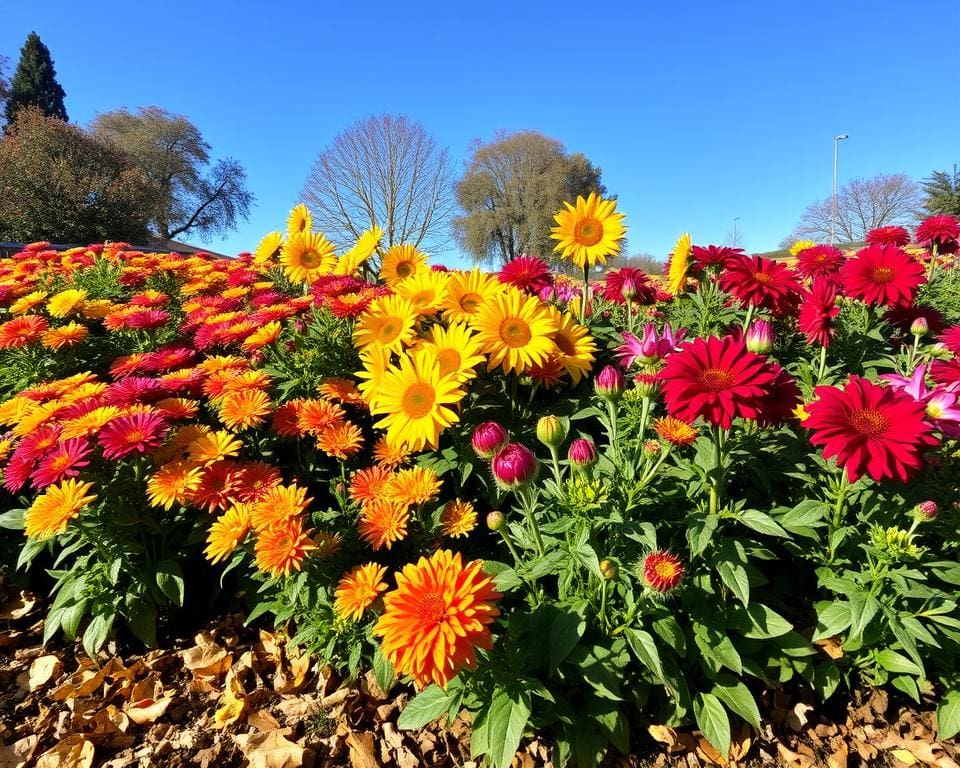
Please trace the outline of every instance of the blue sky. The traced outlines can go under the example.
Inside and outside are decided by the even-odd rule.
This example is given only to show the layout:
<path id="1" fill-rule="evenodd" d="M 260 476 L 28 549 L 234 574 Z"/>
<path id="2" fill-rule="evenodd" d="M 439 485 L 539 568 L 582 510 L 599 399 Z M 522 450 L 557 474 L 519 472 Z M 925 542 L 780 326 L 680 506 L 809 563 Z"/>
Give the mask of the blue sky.
<path id="1" fill-rule="evenodd" d="M 318 150 L 358 118 L 382 112 L 404 113 L 424 124 L 452 153 L 461 170 L 473 138 L 489 139 L 498 130 L 538 129 L 602 166 L 604 182 L 628 217 L 630 249 L 664 257 L 679 233 L 689 229 L 697 243 L 722 242 L 738 216 L 746 247 L 757 252 L 774 248 L 809 203 L 832 192 L 832 136 L 849 133 L 841 148 L 840 179 L 901 171 L 918 178 L 960 162 L 960 81 L 951 55 L 960 29 L 960 4 L 953 0 L 905 3 L 882 0 L 768 2 L 499 2 L 289 2 L 155 3 L 4 0 L 0 48 L 14 66 L 26 34 L 35 29 L 51 50 L 72 122 L 88 123 L 99 111 L 152 104 L 190 116 L 219 156 L 233 156 L 245 166 L 257 203 L 248 222 L 224 241 L 212 241 L 209 248 L 227 253 L 253 249 L 265 231 L 281 228 Z"/>

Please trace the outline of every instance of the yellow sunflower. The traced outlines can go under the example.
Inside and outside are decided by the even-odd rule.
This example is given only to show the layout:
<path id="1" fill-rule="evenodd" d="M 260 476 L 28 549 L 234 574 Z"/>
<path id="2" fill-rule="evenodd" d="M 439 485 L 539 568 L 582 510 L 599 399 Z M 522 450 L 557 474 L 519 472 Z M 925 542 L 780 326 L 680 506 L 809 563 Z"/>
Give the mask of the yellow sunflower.
<path id="1" fill-rule="evenodd" d="M 66 317 L 82 307 L 87 295 L 86 291 L 82 289 L 68 289 L 58 293 L 51 297 L 47 305 L 47 310 L 52 317 L 62 318 Z"/>
<path id="2" fill-rule="evenodd" d="M 578 383 L 591 369 L 595 359 L 596 345 L 587 328 L 577 323 L 569 313 L 560 313 L 556 308 L 551 306 L 550 310 L 558 322 L 558 329 L 552 337 L 557 349 L 557 357 L 570 376 L 574 383 Z"/>
<path id="3" fill-rule="evenodd" d="M 414 275 L 397 282 L 394 286 L 396 294 L 409 300 L 413 308 L 418 314 L 426 316 L 435 314 L 443 302 L 450 276 L 445 272 L 422 271 Z"/>
<path id="4" fill-rule="evenodd" d="M 575 206 L 565 201 L 564 208 L 553 217 L 558 226 L 551 228 L 551 238 L 558 241 L 554 248 L 563 258 L 571 261 L 580 268 L 591 267 L 598 263 L 605 264 L 607 257 L 618 253 L 620 241 L 625 237 L 626 229 L 622 222 L 624 214 L 615 212 L 616 201 L 604 199 L 591 192 L 587 200 L 578 195 Z"/>
<path id="5" fill-rule="evenodd" d="M 340 257 L 334 269 L 333 274 L 350 276 L 355 274 L 362 264 L 370 258 L 383 236 L 383 231 L 375 225 L 363 233 L 352 248 Z"/>
<path id="6" fill-rule="evenodd" d="M 667 290 L 676 295 L 684 290 L 689 263 L 689 258 L 691 250 L 692 239 L 690 233 L 682 233 L 678 239 L 668 262 L 667 283 Z"/>
<path id="7" fill-rule="evenodd" d="M 462 383 L 476 377 L 475 367 L 485 360 L 478 337 L 463 323 L 453 323 L 447 329 L 440 325 L 432 325 L 425 339 L 416 346 L 417 351 L 427 348 L 431 349 L 436 353 L 440 366 L 440 376 L 453 375 Z"/>
<path id="8" fill-rule="evenodd" d="M 417 315 L 409 300 L 397 295 L 380 296 L 373 301 L 358 321 L 355 328 L 353 339 L 356 346 L 363 348 L 374 345 L 399 353 L 403 349 L 403 345 L 411 343 L 415 334 L 414 327 Z"/>
<path id="9" fill-rule="evenodd" d="M 552 338 L 559 328 L 558 322 L 539 299 L 512 288 L 503 294 L 494 296 L 482 305 L 472 319 L 472 325 L 477 332 L 482 351 L 489 356 L 488 371 L 500 365 L 505 373 L 511 372 L 522 373 L 532 366 L 542 363 L 556 348 Z"/>
<path id="10" fill-rule="evenodd" d="M 254 253 L 254 263 L 259 265 L 268 263 L 273 261 L 280 251 L 284 240 L 283 234 L 279 231 L 273 231 L 264 236 L 257 247 Z"/>
<path id="11" fill-rule="evenodd" d="M 287 220 L 288 235 L 292 237 L 299 234 L 310 233 L 312 226 L 312 219 L 309 209 L 302 203 L 298 203 L 291 211 Z"/>
<path id="12" fill-rule="evenodd" d="M 284 245 L 280 255 L 280 262 L 288 279 L 294 282 L 310 282 L 323 275 L 329 274 L 337 263 L 333 246 L 322 234 L 305 232 L 292 235 Z"/>
<path id="13" fill-rule="evenodd" d="M 504 292 L 504 286 L 493 274 L 482 272 L 479 268 L 475 268 L 469 272 L 452 272 L 441 307 L 446 320 L 452 322 L 469 320 L 490 297 Z"/>
<path id="14" fill-rule="evenodd" d="M 360 359 L 363 366 L 362 370 L 356 372 L 356 376 L 362 380 L 357 386 L 364 400 L 369 406 L 374 403 L 383 377 L 389 367 L 391 354 L 389 350 L 379 345 L 370 345 L 360 351 Z"/>
<path id="15" fill-rule="evenodd" d="M 441 430 L 458 421 L 459 417 L 450 406 L 459 402 L 466 395 L 453 375 L 441 376 L 439 359 L 432 349 L 424 349 L 414 357 L 402 356 L 398 367 L 392 367 L 384 374 L 376 400 L 371 406 L 371 413 L 384 415 L 375 426 L 386 430 L 387 442 L 395 444 L 405 443 L 410 450 L 419 451 L 426 445 L 436 449 Z"/>
<path id="16" fill-rule="evenodd" d="M 424 271 L 428 270 L 426 254 L 419 251 L 412 245 L 394 245 L 383 256 L 380 271 L 380 277 L 388 283 L 394 283 Z"/>

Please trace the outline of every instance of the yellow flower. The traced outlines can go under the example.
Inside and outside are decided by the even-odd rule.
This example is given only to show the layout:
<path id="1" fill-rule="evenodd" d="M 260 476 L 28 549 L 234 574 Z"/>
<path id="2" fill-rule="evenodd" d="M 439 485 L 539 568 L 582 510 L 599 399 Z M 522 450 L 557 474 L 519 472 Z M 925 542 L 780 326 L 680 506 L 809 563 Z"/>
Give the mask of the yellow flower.
<path id="1" fill-rule="evenodd" d="M 204 553 L 205 557 L 212 563 L 216 563 L 226 559 L 236 548 L 251 529 L 251 504 L 237 503 L 218 517 L 210 527 L 208 532 L 207 543 Z"/>
<path id="2" fill-rule="evenodd" d="M 10 314 L 23 314 L 29 312 L 44 302 L 47 296 L 47 292 L 38 290 L 27 294 L 19 298 L 10 305 L 9 310 Z"/>
<path id="3" fill-rule="evenodd" d="M 358 385 L 358 389 L 367 405 L 373 407 L 383 377 L 389 367 L 391 355 L 390 351 L 379 345 L 370 345 L 360 350 L 360 359 L 363 366 L 362 370 L 356 372 L 356 376 L 362 380 Z"/>
<path id="4" fill-rule="evenodd" d="M 806 421 L 809 417 L 809 413 L 806 409 L 805 404 L 801 403 L 802 404 L 797 405 L 792 412 L 793 414 L 801 423 Z"/>
<path id="5" fill-rule="evenodd" d="M 443 302 L 449 280 L 449 275 L 443 272 L 423 271 L 397 282 L 394 286 L 396 294 L 409 300 L 412 307 L 418 314 L 427 316 L 435 314 Z"/>
<path id="6" fill-rule="evenodd" d="M 441 376 L 437 354 L 432 349 L 424 349 L 414 357 L 402 356 L 398 367 L 388 369 L 382 379 L 376 400 L 371 406 L 371 413 L 385 415 L 375 425 L 387 432 L 387 441 L 395 444 L 406 443 L 410 450 L 417 451 L 428 445 L 432 448 L 437 448 L 440 431 L 458 421 L 459 417 L 450 406 L 459 402 L 466 395 L 453 375 Z"/>
<path id="7" fill-rule="evenodd" d="M 427 270 L 427 256 L 412 245 L 395 245 L 386 252 L 381 260 L 380 277 L 388 283 L 394 283 Z"/>
<path id="8" fill-rule="evenodd" d="M 565 207 L 553 217 L 558 226 L 551 228 L 551 238 L 558 241 L 554 248 L 563 258 L 571 261 L 581 269 L 594 266 L 598 262 L 604 265 L 607 257 L 618 253 L 620 241 L 625 237 L 626 229 L 622 222 L 624 214 L 615 212 L 616 201 L 603 199 L 591 192 L 587 199 L 579 195 L 575 205 L 565 202 Z"/>
<path id="9" fill-rule="evenodd" d="M 190 463 L 182 461 L 172 461 L 159 467 L 147 482 L 147 495 L 151 505 L 168 510 L 172 508 L 174 504 L 185 505 L 188 495 L 200 487 L 203 476 L 202 469 Z"/>
<path id="10" fill-rule="evenodd" d="M 287 223 L 288 234 L 292 237 L 304 233 L 310 233 L 312 226 L 312 218 L 310 212 L 303 203 L 298 203 L 291 211 L 288 218 Z"/>
<path id="11" fill-rule="evenodd" d="M 795 257 L 801 252 L 816 245 L 814 241 L 807 239 L 796 241 L 789 249 L 790 254 Z"/>
<path id="12" fill-rule="evenodd" d="M 477 515 L 475 508 L 469 501 L 455 499 L 444 506 L 440 516 L 441 530 L 444 536 L 455 538 L 466 536 L 476 527 Z"/>
<path id="13" fill-rule="evenodd" d="M 441 306 L 446 320 L 452 322 L 469 320 L 490 297 L 504 292 L 505 288 L 494 275 L 482 272 L 477 267 L 469 272 L 453 272 L 447 285 L 447 290 Z"/>
<path id="14" fill-rule="evenodd" d="M 282 246 L 284 238 L 282 233 L 278 231 L 273 231 L 264 236 L 257 247 L 254 253 L 254 263 L 260 265 L 272 262 L 279 253 Z"/>
<path id="15" fill-rule="evenodd" d="M 280 262 L 288 279 L 295 283 L 310 282 L 323 275 L 330 274 L 336 262 L 333 245 L 320 233 L 303 232 L 299 234 L 292 234 L 281 250 Z"/>
<path id="16" fill-rule="evenodd" d="M 87 291 L 80 289 L 67 289 L 51 297 L 47 305 L 47 310 L 52 317 L 63 318 L 68 316 L 76 310 L 81 308 L 87 295 Z"/>
<path id="17" fill-rule="evenodd" d="M 669 260 L 667 280 L 667 290 L 677 296 L 684 289 L 689 263 L 689 257 L 691 250 L 692 239 L 690 233 L 682 233 L 678 239 Z"/>
<path id="18" fill-rule="evenodd" d="M 523 373 L 532 366 L 544 362 L 556 347 L 551 337 L 559 331 L 559 324 L 538 298 L 527 295 L 512 287 L 508 292 L 494 296 L 482 305 L 478 312 L 473 316 L 471 322 L 478 335 L 482 350 L 489 356 L 488 370 L 501 366 L 504 372 Z"/>
<path id="19" fill-rule="evenodd" d="M 88 336 L 88 329 L 84 326 L 72 321 L 64 325 L 56 328 L 49 329 L 42 335 L 42 343 L 45 347 L 56 350 L 66 347 L 72 346 L 83 341 Z"/>
<path id="20" fill-rule="evenodd" d="M 478 337 L 463 323 L 452 323 L 448 328 L 438 325 L 432 325 L 426 337 L 415 347 L 416 351 L 429 347 L 436 353 L 440 366 L 440 376 L 453 375 L 459 382 L 466 382 L 476 376 L 475 367 L 485 360 Z"/>
<path id="21" fill-rule="evenodd" d="M 70 520 L 76 518 L 84 507 L 96 499 L 96 495 L 87 495 L 92 487 L 91 483 L 81 482 L 71 478 L 57 485 L 50 486 L 42 495 L 38 497 L 27 511 L 24 518 L 26 535 L 31 538 L 44 539 L 64 532 Z"/>
<path id="22" fill-rule="evenodd" d="M 569 313 L 561 313 L 554 307 L 550 307 L 558 323 L 558 330 L 553 334 L 552 338 L 556 347 L 559 360 L 570 376 L 574 383 L 578 383 L 591 369 L 595 359 L 596 345 L 587 328 L 577 323 Z"/>
<path id="23" fill-rule="evenodd" d="M 373 301 L 357 322 L 353 338 L 355 345 L 362 348 L 374 345 L 399 353 L 404 345 L 412 342 L 417 314 L 408 300 L 396 295 L 380 296 Z"/>
<path id="24" fill-rule="evenodd" d="M 356 621 L 360 619 L 367 608 L 374 603 L 381 593 L 387 589 L 388 585 L 383 580 L 386 574 L 386 567 L 371 562 L 354 568 L 340 580 L 335 591 L 334 610 L 339 616 Z"/>
<path id="25" fill-rule="evenodd" d="M 196 464 L 209 465 L 227 458 L 236 456 L 244 444 L 229 431 L 214 431 L 196 437 L 188 446 L 189 459 Z"/>
<path id="26" fill-rule="evenodd" d="M 370 258 L 383 235 L 383 231 L 375 225 L 370 229 L 364 232 L 357 241 L 354 247 L 340 257 L 332 274 L 349 276 L 354 275 L 362 264 Z"/>

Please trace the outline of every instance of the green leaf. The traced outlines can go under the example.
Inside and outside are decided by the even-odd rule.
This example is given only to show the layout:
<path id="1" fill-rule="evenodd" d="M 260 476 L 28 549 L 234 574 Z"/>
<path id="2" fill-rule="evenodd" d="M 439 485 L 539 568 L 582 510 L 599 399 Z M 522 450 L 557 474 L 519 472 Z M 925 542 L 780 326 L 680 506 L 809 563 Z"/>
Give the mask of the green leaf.
<path id="1" fill-rule="evenodd" d="M 714 686 L 712 693 L 725 704 L 732 711 L 749 723 L 757 731 L 761 730 L 760 715 L 755 699 L 745 684 L 725 674 Z"/>
<path id="2" fill-rule="evenodd" d="M 497 688 L 491 702 L 487 717 L 487 753 L 496 768 L 505 768 L 510 765 L 517 751 L 531 712 L 530 694 L 526 691 L 517 691 L 509 692 Z"/>
<path id="3" fill-rule="evenodd" d="M 743 633 L 746 638 L 765 639 L 783 636 L 793 630 L 793 625 L 779 614 L 763 604 L 755 603 L 744 610 L 752 627 Z"/>
<path id="4" fill-rule="evenodd" d="M 891 649 L 883 649 L 876 654 L 876 660 L 879 665 L 890 672 L 913 675 L 918 677 L 923 675 L 923 671 L 918 665 L 902 654 Z"/>
<path id="5" fill-rule="evenodd" d="M 900 675 L 892 677 L 890 681 L 891 685 L 907 695 L 919 705 L 921 702 L 920 693 L 916 681 L 913 677 L 906 675 Z"/>
<path id="6" fill-rule="evenodd" d="M 422 727 L 436 719 L 446 712 L 453 698 L 454 693 L 450 690 L 445 690 L 432 683 L 415 697 L 409 701 L 400 715 L 397 722 L 398 727 L 403 730 L 417 729 Z"/>
<path id="7" fill-rule="evenodd" d="M 687 529 L 686 534 L 691 556 L 693 559 L 703 553 L 712 540 L 719 523 L 717 515 L 707 515 L 699 518 L 695 518 Z"/>
<path id="8" fill-rule="evenodd" d="M 108 614 L 99 614 L 93 617 L 87 626 L 82 639 L 82 643 L 85 651 L 90 658 L 95 659 L 97 652 L 106 640 L 111 630 L 115 617 L 114 613 Z"/>
<path id="9" fill-rule="evenodd" d="M 850 638 L 860 638 L 864 630 L 880 609 L 880 603 L 875 597 L 863 592 L 855 592 L 849 596 L 851 619 Z"/>
<path id="10" fill-rule="evenodd" d="M 840 681 L 840 672 L 836 664 L 832 661 L 828 661 L 821 664 L 817 665 L 814 671 L 813 686 L 820 699 L 825 701 L 831 697 L 839 685 Z"/>
<path id="11" fill-rule="evenodd" d="M 88 600 L 83 598 L 63 609 L 60 621 L 65 637 L 70 640 L 76 638 L 80 623 L 86 611 Z"/>
<path id="12" fill-rule="evenodd" d="M 693 704 L 695 718 L 698 726 L 712 746 L 725 758 L 729 753 L 730 741 L 730 725 L 728 716 L 720 700 L 714 695 L 710 693 L 699 693 L 695 698 Z"/>
<path id="13" fill-rule="evenodd" d="M 149 647 L 156 647 L 156 607 L 151 601 L 135 596 L 127 600 L 127 609 L 128 625 L 136 637 Z"/>
<path id="14" fill-rule="evenodd" d="M 0 514 L 0 528 L 11 530 L 23 530 L 25 527 L 24 519 L 26 510 L 22 509 L 14 509 Z"/>
<path id="15" fill-rule="evenodd" d="M 28 539 L 20 551 L 16 565 L 16 570 L 26 569 L 35 558 L 47 547 L 47 540 L 38 540 Z"/>
<path id="16" fill-rule="evenodd" d="M 550 634 L 549 672 L 550 676 L 554 674 L 561 663 L 565 660 L 584 634 L 587 624 L 582 614 L 571 612 L 565 612 L 558 615 L 552 624 Z"/>
<path id="17" fill-rule="evenodd" d="M 385 693 L 389 693 L 396 680 L 396 673 L 391 663 L 383 653 L 381 647 L 378 643 L 374 652 L 373 663 L 373 669 L 376 682 L 380 689 Z"/>
<path id="18" fill-rule="evenodd" d="M 939 740 L 952 739 L 960 730 L 960 689 L 947 691 L 937 709 L 938 736 Z"/>
<path id="19" fill-rule="evenodd" d="M 682 658 L 686 656 L 686 637 L 676 618 L 669 615 L 653 623 L 653 629 L 660 638 Z"/>
<path id="20" fill-rule="evenodd" d="M 849 627 L 851 622 L 851 616 L 850 605 L 845 602 L 834 602 L 822 610 L 818 610 L 816 630 L 811 640 L 815 641 L 826 638 L 836 636 Z"/>
<path id="21" fill-rule="evenodd" d="M 172 560 L 163 560 L 157 566 L 156 582 L 162 593 L 179 607 L 183 607 L 185 585 L 182 571 L 178 563 Z"/>
<path id="22" fill-rule="evenodd" d="M 639 629 L 627 628 L 624 633 L 629 645 L 636 656 L 654 675 L 656 679 L 661 681 L 665 679 L 664 672 L 659 653 L 655 640 L 648 632 Z"/>
<path id="23" fill-rule="evenodd" d="M 724 560 L 718 565 L 718 572 L 723 582 L 744 606 L 749 606 L 750 587 L 749 580 L 746 569 L 740 563 Z"/>
<path id="24" fill-rule="evenodd" d="M 788 536 L 787 532 L 770 516 L 758 510 L 743 510 L 738 513 L 737 517 L 744 525 L 760 533 L 773 536 L 784 537 Z"/>

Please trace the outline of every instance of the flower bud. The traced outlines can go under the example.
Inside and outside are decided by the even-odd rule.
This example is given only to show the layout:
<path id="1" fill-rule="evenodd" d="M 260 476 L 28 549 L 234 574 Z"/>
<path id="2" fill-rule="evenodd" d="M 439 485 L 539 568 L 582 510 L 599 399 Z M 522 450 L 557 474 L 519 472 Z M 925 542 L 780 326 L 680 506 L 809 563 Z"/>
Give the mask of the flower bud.
<path id="1" fill-rule="evenodd" d="M 595 379 L 595 387 L 597 395 L 603 399 L 612 402 L 618 401 L 622 395 L 625 387 L 624 377 L 621 371 L 617 368 L 611 365 L 607 365 L 598 373 Z"/>
<path id="2" fill-rule="evenodd" d="M 939 510 L 937 503 L 931 500 L 926 500 L 916 505 L 914 509 L 914 514 L 917 519 L 922 521 L 924 520 L 929 521 L 934 519 L 937 517 Z"/>
<path id="3" fill-rule="evenodd" d="M 627 301 L 632 301 L 637 295 L 637 287 L 635 281 L 630 277 L 625 277 L 622 285 L 621 292 L 622 297 Z"/>
<path id="4" fill-rule="evenodd" d="M 594 442 L 588 438 L 578 438 L 572 442 L 568 450 L 568 459 L 570 463 L 574 468 L 582 470 L 588 469 L 596 464 L 598 456 L 597 448 Z"/>
<path id="5" fill-rule="evenodd" d="M 536 478 L 538 467 L 537 459 L 529 449 L 519 443 L 509 443 L 493 459 L 491 465 L 494 477 L 498 484 L 505 489 L 515 490 L 524 486 Z"/>
<path id="6" fill-rule="evenodd" d="M 615 563 L 608 559 L 605 559 L 599 562 L 599 568 L 604 579 L 608 581 L 616 579 L 618 572 L 618 568 Z"/>
<path id="7" fill-rule="evenodd" d="M 662 446 L 658 440 L 646 440 L 643 444 L 643 454 L 648 457 L 653 457 L 659 454 Z"/>
<path id="8" fill-rule="evenodd" d="M 745 339 L 748 351 L 758 354 L 767 354 L 772 351 L 774 344 L 774 332 L 771 324 L 767 321 L 763 319 L 758 319 L 753 321 L 747 331 Z"/>
<path id="9" fill-rule="evenodd" d="M 562 444 L 567 436 L 568 430 L 565 422 L 554 415 L 548 415 L 539 419 L 536 429 L 537 438 L 546 446 L 555 448 Z"/>
<path id="10" fill-rule="evenodd" d="M 490 530 L 497 531 L 501 530 L 505 524 L 505 517 L 502 512 L 495 510 L 487 513 L 486 522 L 487 526 Z"/>
<path id="11" fill-rule="evenodd" d="M 647 586 L 654 591 L 664 594 L 670 592 L 680 584 L 684 573 L 684 568 L 679 558 L 670 552 L 662 551 L 656 551 L 649 554 L 644 558 L 642 566 L 642 575 Z"/>
<path id="12" fill-rule="evenodd" d="M 492 459 L 509 442 L 509 436 L 506 430 L 500 423 L 489 421 L 479 424 L 475 429 L 472 436 L 472 446 L 476 454 L 482 459 Z"/>
<path id="13" fill-rule="evenodd" d="M 634 386 L 642 398 L 647 398 L 654 397 L 657 393 L 659 389 L 659 379 L 657 374 L 653 373 L 638 373 L 634 379 Z"/>
<path id="14" fill-rule="evenodd" d="M 923 337 L 930 331 L 928 321 L 925 317 L 921 316 L 916 318 L 915 318 L 911 324 L 910 329 L 911 334 L 917 337 Z"/>

